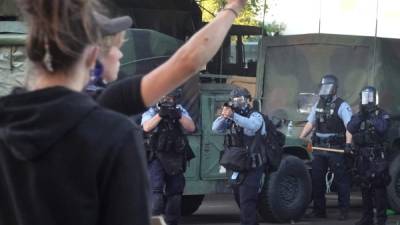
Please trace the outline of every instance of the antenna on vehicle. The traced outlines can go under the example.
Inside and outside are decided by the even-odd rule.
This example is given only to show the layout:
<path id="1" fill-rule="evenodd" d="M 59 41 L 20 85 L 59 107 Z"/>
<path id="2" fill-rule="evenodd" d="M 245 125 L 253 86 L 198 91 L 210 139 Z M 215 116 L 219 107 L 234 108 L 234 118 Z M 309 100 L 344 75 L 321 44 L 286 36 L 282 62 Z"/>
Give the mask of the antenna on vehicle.
<path id="1" fill-rule="evenodd" d="M 202 9 L 213 16 L 214 17 L 216 17 L 216 15 L 212 12 L 200 4 L 198 3 L 197 5 Z"/>
<path id="2" fill-rule="evenodd" d="M 261 36 L 264 36 L 265 32 L 264 28 L 265 24 L 266 7 L 266 0 L 264 0 L 263 13 L 263 18 L 261 30 Z"/>
<path id="3" fill-rule="evenodd" d="M 377 0 L 376 3 L 376 13 L 375 30 L 374 42 L 373 57 L 373 62 L 372 73 L 374 74 L 370 74 L 373 76 L 369 76 L 370 78 L 374 76 L 376 74 L 376 70 L 377 52 L 377 45 L 378 27 L 378 23 L 379 5 L 379 0 Z M 368 80 L 368 83 L 370 83 L 370 80 Z"/>

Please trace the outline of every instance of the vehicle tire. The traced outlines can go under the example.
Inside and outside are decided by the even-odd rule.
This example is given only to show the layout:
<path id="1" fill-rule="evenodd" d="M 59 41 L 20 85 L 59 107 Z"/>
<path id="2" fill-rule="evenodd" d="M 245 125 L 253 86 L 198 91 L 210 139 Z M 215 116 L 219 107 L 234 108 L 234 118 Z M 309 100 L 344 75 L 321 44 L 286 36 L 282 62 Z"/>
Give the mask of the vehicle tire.
<path id="1" fill-rule="evenodd" d="M 278 170 L 266 176 L 263 188 L 260 195 L 258 211 L 261 217 L 265 220 L 271 222 L 285 222 L 300 219 L 305 212 L 311 199 L 311 178 L 308 170 L 302 160 L 294 156 L 289 155 L 283 158 Z"/>
<path id="2" fill-rule="evenodd" d="M 187 216 L 191 215 L 196 211 L 197 211 L 201 204 L 204 198 L 204 195 L 186 195 L 182 196 L 181 208 L 181 212 L 182 216 Z"/>
<path id="3" fill-rule="evenodd" d="M 393 161 L 391 161 L 389 168 L 389 173 L 391 178 L 391 182 L 390 183 L 387 187 L 387 199 L 388 197 L 390 207 L 394 210 L 398 212 L 400 212 L 400 154 L 398 155 L 397 155 Z"/>

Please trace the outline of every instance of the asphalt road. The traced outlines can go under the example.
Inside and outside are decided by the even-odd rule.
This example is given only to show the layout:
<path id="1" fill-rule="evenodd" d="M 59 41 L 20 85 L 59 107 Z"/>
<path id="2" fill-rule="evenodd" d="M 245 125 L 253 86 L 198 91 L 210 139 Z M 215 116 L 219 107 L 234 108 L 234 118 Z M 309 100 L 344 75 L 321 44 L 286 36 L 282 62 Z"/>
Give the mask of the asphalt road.
<path id="1" fill-rule="evenodd" d="M 210 195 L 205 198 L 199 210 L 194 215 L 183 218 L 182 225 L 239 225 L 239 210 L 234 201 L 232 195 Z M 361 217 L 361 197 L 353 193 L 351 202 L 352 206 L 350 212 L 350 218 L 346 221 L 337 221 L 338 211 L 336 207 L 336 196 L 332 195 L 328 196 L 328 219 L 302 219 L 299 221 L 293 222 L 292 224 L 306 225 L 311 224 L 338 225 L 353 225 Z M 396 215 L 394 216 L 390 216 L 387 225 L 400 225 L 400 215 Z M 271 223 L 260 222 L 260 225 L 265 225 Z"/>

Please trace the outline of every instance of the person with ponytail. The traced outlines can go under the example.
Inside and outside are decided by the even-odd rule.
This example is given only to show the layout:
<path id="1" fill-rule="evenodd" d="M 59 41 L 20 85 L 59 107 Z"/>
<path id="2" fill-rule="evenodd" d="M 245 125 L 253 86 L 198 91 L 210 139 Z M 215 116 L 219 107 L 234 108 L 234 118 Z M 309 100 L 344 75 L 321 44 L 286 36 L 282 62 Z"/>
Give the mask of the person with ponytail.
<path id="1" fill-rule="evenodd" d="M 89 80 L 89 74 L 93 73 L 98 58 L 101 35 L 95 18 L 96 2 L 88 0 L 18 0 L 17 2 L 28 24 L 29 29 L 26 50 L 30 65 L 28 72 L 29 82 L 23 91 L 0 98 L 0 224 L 29 225 L 37 224 L 44 225 L 116 225 L 129 224 L 148 225 L 150 219 L 148 178 L 144 152 L 140 148 L 142 140 L 136 136 L 136 130 L 131 125 L 127 117 L 100 107 L 91 97 L 81 92 Z"/>

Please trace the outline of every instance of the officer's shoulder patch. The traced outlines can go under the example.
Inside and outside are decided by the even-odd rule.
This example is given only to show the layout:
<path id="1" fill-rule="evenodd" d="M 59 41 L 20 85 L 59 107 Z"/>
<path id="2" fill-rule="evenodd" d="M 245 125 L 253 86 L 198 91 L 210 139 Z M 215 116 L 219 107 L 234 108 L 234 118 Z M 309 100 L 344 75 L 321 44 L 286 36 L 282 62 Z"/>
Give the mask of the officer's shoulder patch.
<path id="1" fill-rule="evenodd" d="M 258 118 L 262 117 L 262 114 L 259 112 L 254 112 L 250 115 L 257 117 L 260 117 Z"/>

